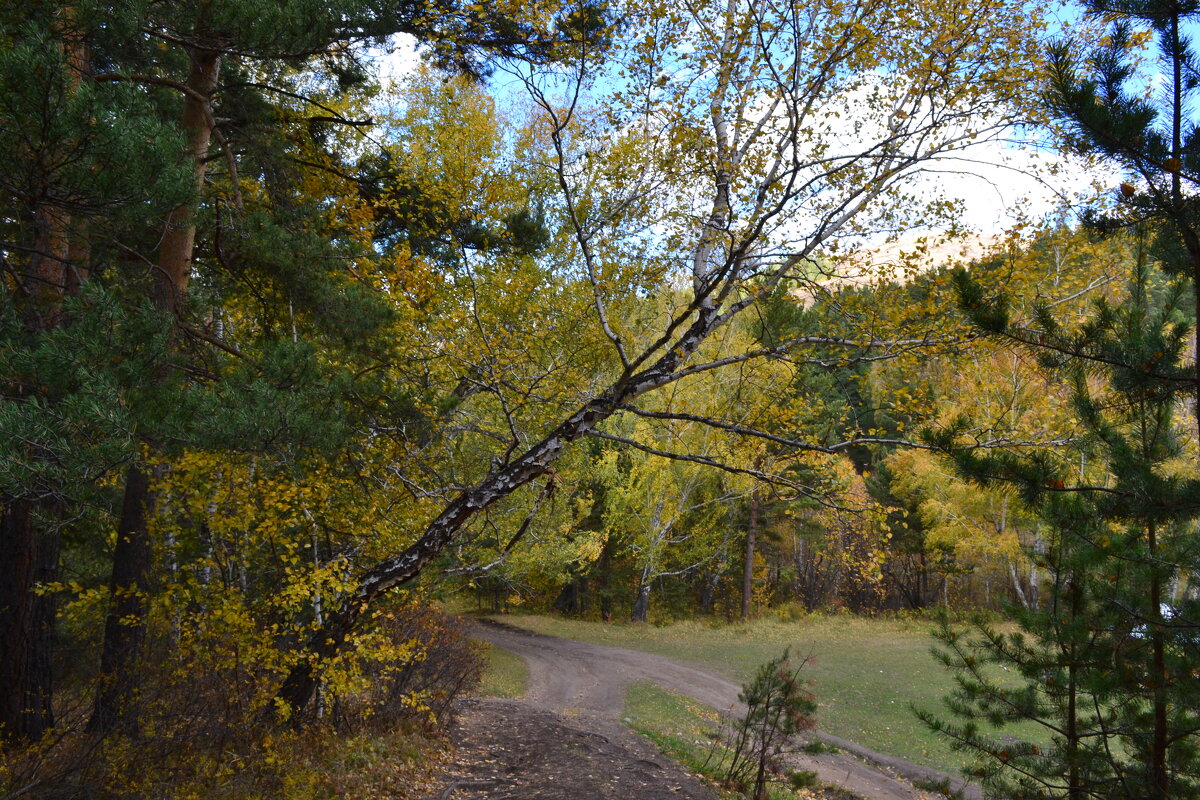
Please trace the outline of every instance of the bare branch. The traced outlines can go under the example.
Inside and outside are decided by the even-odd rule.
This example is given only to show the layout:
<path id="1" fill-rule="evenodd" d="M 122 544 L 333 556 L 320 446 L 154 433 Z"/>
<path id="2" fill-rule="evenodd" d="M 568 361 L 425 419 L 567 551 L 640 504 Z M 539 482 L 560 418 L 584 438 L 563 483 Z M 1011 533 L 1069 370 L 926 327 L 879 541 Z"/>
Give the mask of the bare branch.
<path id="1" fill-rule="evenodd" d="M 757 469 L 734 466 L 709 456 L 668 451 L 646 445 L 631 438 L 592 429 L 586 435 L 623 444 L 651 455 L 670 460 L 699 464 L 733 474 L 747 475 L 763 483 L 792 490 L 797 494 L 815 502 L 823 507 L 847 511 L 861 511 L 836 504 L 827 497 L 814 491 L 812 488 L 782 476 Z"/>

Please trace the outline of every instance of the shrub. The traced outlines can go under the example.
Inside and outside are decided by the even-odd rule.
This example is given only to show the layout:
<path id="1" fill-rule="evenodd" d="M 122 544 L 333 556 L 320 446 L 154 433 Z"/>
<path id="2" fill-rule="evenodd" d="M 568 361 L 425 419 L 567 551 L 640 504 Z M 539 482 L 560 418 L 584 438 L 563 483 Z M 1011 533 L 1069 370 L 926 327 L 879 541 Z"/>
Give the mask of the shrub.
<path id="1" fill-rule="evenodd" d="M 781 656 L 762 665 L 751 682 L 744 686 L 739 698 L 747 707 L 746 713 L 736 726 L 731 737 L 729 758 L 724 779 L 727 786 L 747 794 L 755 800 L 766 798 L 768 780 L 772 777 L 774 762 L 791 735 L 814 726 L 812 714 L 816 711 L 815 697 L 799 680 L 800 672 L 808 661 L 807 657 L 795 665 L 790 662 L 789 653 L 786 649 Z"/>
<path id="2" fill-rule="evenodd" d="M 167 800 L 252 800 L 265 797 L 293 800 L 418 797 L 417 786 L 436 760 L 432 753 L 443 745 L 434 732 L 445 720 L 453 699 L 477 684 L 481 671 L 479 651 L 458 620 L 415 600 L 393 610 L 365 635 L 359 650 L 331 665 L 317 718 L 302 729 L 283 729 L 267 715 L 279 673 L 270 661 L 254 658 L 261 649 L 282 644 L 245 623 L 245 615 L 210 605 L 205 626 L 154 625 L 158 638 L 142 669 L 146 679 L 137 700 L 137 730 L 100 737 L 87 731 L 87 684 L 61 690 L 60 699 L 75 698 L 75 708 L 60 708 L 59 727 L 40 743 L 0 752 L 0 800 L 19 796 L 24 800 L 122 799 L 152 797 Z"/>

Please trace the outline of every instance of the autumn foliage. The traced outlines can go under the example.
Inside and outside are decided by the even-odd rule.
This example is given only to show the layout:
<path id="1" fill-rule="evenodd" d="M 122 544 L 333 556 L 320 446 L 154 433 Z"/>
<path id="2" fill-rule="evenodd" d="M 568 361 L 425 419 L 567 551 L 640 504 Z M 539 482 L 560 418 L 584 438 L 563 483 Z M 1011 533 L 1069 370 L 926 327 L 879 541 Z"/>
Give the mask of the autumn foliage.
<path id="1" fill-rule="evenodd" d="M 522 602 L 607 619 L 843 612 L 1045 606 L 1053 541 L 1030 499 L 1004 485 L 972 486 L 948 466 L 957 451 L 1042 452 L 1074 461 L 1086 432 L 1072 391 L 1024 346 L 1056 342 L 1050 321 L 1084 329 L 1097 301 L 1125 305 L 1131 238 L 1094 239 L 1064 220 L 1028 221 L 1006 238 L 964 237 L 957 202 L 924 180 L 1046 122 L 1042 10 L 1013 2 L 858 0 L 847 2 L 398 3 L 379 0 L 169 3 L 13 1 L 0 8 L 0 392 L 0 785 L 24 796 L 200 796 L 292 796 L 381 791 L 396 777 L 377 754 L 440 719 L 478 671 L 463 632 L 432 604 L 440 593 L 471 592 L 496 611 Z M 378 62 L 400 34 L 417 41 L 423 61 L 392 82 Z M 1183 144 L 1151 174 L 1182 209 Z M 349 737 L 353 752 L 324 784 L 332 736 Z M 975 293 L 965 297 L 951 267 L 969 265 Z M 986 336 L 1013 321 L 1021 347 Z M 1190 477 L 1196 445 L 1190 439 L 1176 470 Z M 1091 460 L 1078 471 L 1106 482 L 1105 466 Z M 1175 357 L 1146 355 L 1147 371 Z M 1177 594 L 1195 593 L 1178 570 Z"/>

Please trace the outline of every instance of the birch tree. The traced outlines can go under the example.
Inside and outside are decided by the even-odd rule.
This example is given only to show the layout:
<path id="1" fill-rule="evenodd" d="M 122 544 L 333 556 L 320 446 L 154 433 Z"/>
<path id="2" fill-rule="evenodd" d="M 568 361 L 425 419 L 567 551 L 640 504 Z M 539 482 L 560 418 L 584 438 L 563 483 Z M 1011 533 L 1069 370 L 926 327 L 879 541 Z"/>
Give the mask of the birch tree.
<path id="1" fill-rule="evenodd" d="M 510 420 L 468 482 L 445 492 L 446 503 L 414 526 L 411 545 L 365 569 L 339 609 L 332 609 L 281 687 L 279 699 L 296 711 L 310 704 L 323 661 L 341 651 L 366 610 L 390 589 L 408 584 L 453 544 L 476 517 L 531 484 L 549 484 L 561 453 L 584 436 L 619 441 L 640 451 L 807 491 L 801 482 L 697 453 L 627 439 L 614 419 L 627 414 L 693 421 L 690 411 L 650 410 L 643 403 L 666 388 L 715 371 L 746 369 L 759 360 L 803 360 L 808 345 L 841 348 L 846 358 L 877 357 L 935 339 L 920 332 L 897 336 L 868 326 L 853 337 L 803 336 L 767 346 L 713 353 L 702 346 L 743 315 L 752 314 L 760 299 L 794 282 L 813 285 L 830 262 L 819 257 L 870 232 L 893 231 L 953 214 L 953 207 L 914 189 L 919 174 L 970 158 L 972 144 L 1008 133 L 1037 68 L 1032 46 L 1036 25 L 1025 8 L 1001 3 L 817 2 L 800 5 L 732 1 L 714 4 L 635 2 L 613 11 L 623 21 L 603 59 L 583 46 L 575 52 L 574 71 L 516 70 L 509 77 L 527 91 L 540 144 L 530 169 L 554 189 L 545 201 L 566 240 L 543 267 L 583 309 L 581 318 L 600 345 L 573 387 L 552 395 L 485 368 L 470 371 L 475 390 Z M 836 452 L 870 437 L 831 441 L 768 432 L 727 419 L 701 419 L 720 434 L 754 438 L 807 451 Z M 676 293 L 667 317 L 626 313 L 638 298 Z M 535 394 L 545 399 L 537 417 L 516 412 Z"/>

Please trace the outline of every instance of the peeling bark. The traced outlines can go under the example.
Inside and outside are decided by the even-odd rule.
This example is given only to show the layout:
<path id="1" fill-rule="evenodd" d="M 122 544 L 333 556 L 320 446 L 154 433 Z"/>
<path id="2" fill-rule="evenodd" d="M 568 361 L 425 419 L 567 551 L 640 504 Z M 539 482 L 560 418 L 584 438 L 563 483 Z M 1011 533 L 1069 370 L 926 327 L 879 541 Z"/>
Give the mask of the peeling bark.
<path id="1" fill-rule="evenodd" d="M 638 623 L 644 623 L 648 622 L 648 615 L 650 603 L 650 598 L 652 587 L 648 582 L 643 581 L 639 584 L 631 612 L 631 622 Z"/>
<path id="2" fill-rule="evenodd" d="M 305 648 L 306 658 L 288 673 L 276 697 L 295 712 L 302 712 L 309 707 L 319 682 L 318 665 L 344 650 L 359 618 L 380 595 L 415 579 L 426 565 L 449 546 L 460 529 L 475 515 L 547 472 L 569 444 L 584 436 L 615 413 L 621 405 L 671 381 L 676 371 L 722 321 L 722 317 L 712 308 L 695 309 L 695 320 L 653 365 L 634 375 L 620 379 L 607 391 L 594 398 L 561 423 L 543 439 L 508 464 L 490 473 L 477 485 L 455 497 L 428 526 L 422 535 L 402 553 L 379 563 L 366 571 L 355 590 L 335 613 L 330 614 L 326 624 L 310 638 Z"/>

